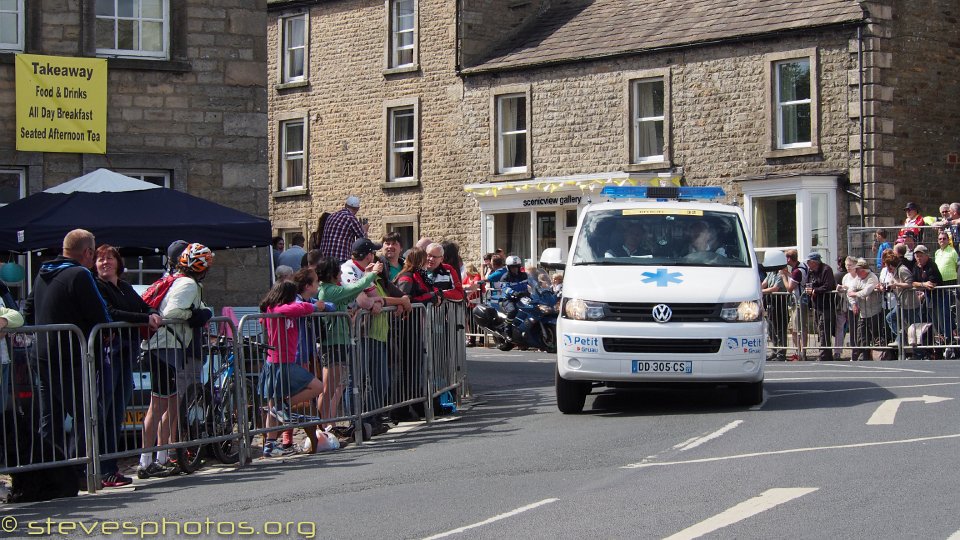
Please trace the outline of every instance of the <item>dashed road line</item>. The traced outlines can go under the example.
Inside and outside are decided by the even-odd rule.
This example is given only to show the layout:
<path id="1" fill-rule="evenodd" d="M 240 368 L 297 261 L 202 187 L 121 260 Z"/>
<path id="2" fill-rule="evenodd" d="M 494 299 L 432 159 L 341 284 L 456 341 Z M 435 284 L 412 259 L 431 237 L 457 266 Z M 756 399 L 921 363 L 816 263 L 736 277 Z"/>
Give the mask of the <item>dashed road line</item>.
<path id="1" fill-rule="evenodd" d="M 554 498 L 548 498 L 492 517 L 477 523 L 455 529 L 424 538 L 423 540 L 433 540 L 450 536 L 461 533 L 474 528 L 481 527 L 500 520 L 505 519 L 536 508 L 558 501 L 560 499 Z"/>
<path id="2" fill-rule="evenodd" d="M 668 537 L 664 540 L 689 540 L 697 538 L 743 520 L 780 505 L 818 490 L 820 488 L 775 488 L 766 491 L 758 496 L 738 504 L 728 509 L 723 512 Z"/>
<path id="3" fill-rule="evenodd" d="M 705 436 L 695 437 L 688 440 L 673 447 L 676 450 L 681 452 L 692 449 L 721 436 L 742 424 L 744 420 L 735 420 L 718 430 Z"/>
<path id="4" fill-rule="evenodd" d="M 901 444 L 908 444 L 922 442 L 960 438 L 960 433 L 955 434 L 885 441 L 880 441 L 816 447 L 808 447 L 724 456 L 668 462 L 658 462 L 642 461 L 637 463 L 625 465 L 619 468 L 632 469 L 706 463 L 748 458 L 799 453 L 828 450 L 860 448 Z"/>

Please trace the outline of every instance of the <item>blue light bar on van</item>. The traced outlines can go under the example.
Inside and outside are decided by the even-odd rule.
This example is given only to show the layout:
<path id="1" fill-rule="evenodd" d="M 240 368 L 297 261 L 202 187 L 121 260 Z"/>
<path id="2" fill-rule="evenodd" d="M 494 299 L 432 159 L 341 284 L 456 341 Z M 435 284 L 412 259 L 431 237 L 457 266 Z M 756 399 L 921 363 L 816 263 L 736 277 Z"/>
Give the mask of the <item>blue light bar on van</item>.
<path id="1" fill-rule="evenodd" d="M 660 187 L 648 186 L 606 186 L 601 191 L 601 196 L 617 199 L 646 199 L 669 200 L 715 200 L 724 197 L 725 193 L 722 188 L 713 186 Z"/>

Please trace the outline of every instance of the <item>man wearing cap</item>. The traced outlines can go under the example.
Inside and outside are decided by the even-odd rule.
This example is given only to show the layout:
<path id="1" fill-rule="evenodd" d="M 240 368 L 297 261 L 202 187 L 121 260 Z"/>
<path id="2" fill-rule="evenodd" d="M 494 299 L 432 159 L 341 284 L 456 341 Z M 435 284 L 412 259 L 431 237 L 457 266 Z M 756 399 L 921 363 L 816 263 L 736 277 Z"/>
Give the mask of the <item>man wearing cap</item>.
<path id="1" fill-rule="evenodd" d="M 878 277 L 870 270 L 868 262 L 862 258 L 858 258 L 855 267 L 857 276 L 853 281 L 852 286 L 847 289 L 847 296 L 855 301 L 854 310 L 860 320 L 857 328 L 856 347 L 867 348 L 876 343 L 884 334 L 884 324 L 882 304 L 882 294 L 878 291 L 879 282 Z"/>
<path id="2" fill-rule="evenodd" d="M 347 199 L 343 209 L 330 215 L 324 224 L 320 247 L 322 254 L 327 257 L 334 257 L 342 263 L 350 258 L 352 246 L 359 239 L 366 238 L 369 225 L 361 222 L 356 216 L 360 208 L 360 201 L 358 197 L 350 195 Z"/>
<path id="3" fill-rule="evenodd" d="M 822 257 L 819 253 L 813 252 L 806 256 L 808 272 L 807 281 L 805 285 L 805 292 L 810 299 L 813 310 L 815 326 L 820 347 L 819 356 L 820 361 L 829 361 L 833 359 L 831 341 L 835 323 L 836 312 L 834 299 L 835 295 L 836 283 L 832 269 L 822 261 Z"/>
<path id="4" fill-rule="evenodd" d="M 903 209 L 906 213 L 906 217 L 903 224 L 903 228 L 899 231 L 898 242 L 902 241 L 906 232 L 910 231 L 914 233 L 917 242 L 922 241 L 922 228 L 925 224 L 923 218 L 920 214 L 919 207 L 913 202 L 908 202 Z"/>

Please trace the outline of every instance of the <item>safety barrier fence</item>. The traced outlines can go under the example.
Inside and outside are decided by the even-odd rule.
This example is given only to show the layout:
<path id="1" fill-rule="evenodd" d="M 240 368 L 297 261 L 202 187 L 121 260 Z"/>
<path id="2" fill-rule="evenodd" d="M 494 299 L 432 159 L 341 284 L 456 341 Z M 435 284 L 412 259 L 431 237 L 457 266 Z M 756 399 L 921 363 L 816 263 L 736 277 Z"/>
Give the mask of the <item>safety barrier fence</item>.
<path id="1" fill-rule="evenodd" d="M 0 392 L 0 473 L 9 474 L 44 468 L 67 467 L 65 474 L 86 475 L 89 491 L 96 491 L 101 475 L 116 471 L 117 459 L 148 453 L 161 462 L 165 451 L 187 472 L 211 456 L 224 463 L 246 464 L 257 436 L 278 436 L 291 429 L 353 424 L 354 441 L 359 444 L 371 434 L 360 427 L 371 418 L 401 407 L 421 404 L 426 421 L 433 421 L 435 398 L 448 391 L 458 399 L 465 382 L 464 324 L 466 307 L 463 303 L 445 302 L 439 306 L 416 305 L 406 314 L 389 307 L 380 313 L 315 313 L 298 318 L 275 314 L 246 315 L 236 325 L 230 318 L 218 317 L 197 329 L 169 320 L 147 341 L 149 349 L 141 353 L 141 341 L 149 333 L 145 324 L 115 323 L 96 325 L 88 337 L 72 325 L 27 326 L 8 333 L 12 362 L 3 365 Z M 237 330 L 252 327 L 255 339 Z"/>
<path id="2" fill-rule="evenodd" d="M 768 325 L 768 347 L 771 359 L 844 360 L 887 360 L 960 358 L 958 286 L 941 286 L 930 289 L 892 287 L 888 285 L 877 287 L 865 294 L 861 291 L 852 293 L 836 291 L 810 297 L 798 297 L 789 292 L 766 294 L 764 300 Z"/>

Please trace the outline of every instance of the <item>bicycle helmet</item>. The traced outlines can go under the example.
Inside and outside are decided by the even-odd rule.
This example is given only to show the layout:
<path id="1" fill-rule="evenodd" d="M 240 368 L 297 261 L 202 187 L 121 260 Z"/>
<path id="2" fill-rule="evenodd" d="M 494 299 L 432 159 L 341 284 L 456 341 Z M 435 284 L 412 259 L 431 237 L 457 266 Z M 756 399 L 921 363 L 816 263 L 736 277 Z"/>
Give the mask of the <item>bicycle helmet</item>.
<path id="1" fill-rule="evenodd" d="M 183 251 L 179 259 L 179 266 L 189 271 L 196 273 L 203 273 L 211 267 L 214 259 L 214 253 L 207 247 L 199 243 L 190 243 Z"/>
<path id="2" fill-rule="evenodd" d="M 517 255 L 512 255 L 507 257 L 505 264 L 507 266 L 522 266 L 522 261 Z"/>

